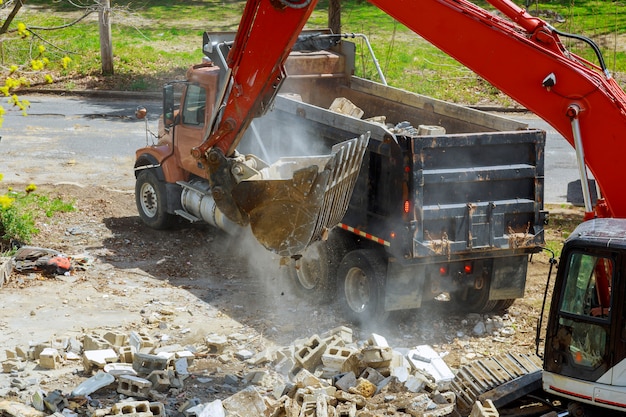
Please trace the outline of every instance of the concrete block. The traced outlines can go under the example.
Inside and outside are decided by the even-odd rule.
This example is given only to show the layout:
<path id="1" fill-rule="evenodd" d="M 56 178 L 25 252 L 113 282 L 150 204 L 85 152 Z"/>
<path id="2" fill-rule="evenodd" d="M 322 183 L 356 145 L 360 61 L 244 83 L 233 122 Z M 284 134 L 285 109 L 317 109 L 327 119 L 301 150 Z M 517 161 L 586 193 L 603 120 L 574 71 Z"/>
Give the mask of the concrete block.
<path id="1" fill-rule="evenodd" d="M 111 410 L 111 416 L 118 416 L 123 415 L 126 417 L 152 417 L 153 415 L 148 401 L 129 401 L 127 402 L 116 403 Z"/>
<path id="2" fill-rule="evenodd" d="M 444 386 L 449 383 L 454 379 L 454 375 L 450 369 L 439 355 L 429 346 L 425 345 L 421 345 L 409 351 L 407 357 L 411 365 L 415 370 L 419 370 L 426 373 L 432 377 L 437 385 Z"/>
<path id="3" fill-rule="evenodd" d="M 85 335 L 83 338 L 83 350 L 87 351 L 103 350 L 111 348 L 111 344 L 106 340 L 100 336 L 95 334 Z"/>
<path id="4" fill-rule="evenodd" d="M 499 417 L 499 413 L 491 400 L 487 399 L 482 404 L 480 401 L 476 401 L 473 406 L 469 417 Z"/>
<path id="5" fill-rule="evenodd" d="M 325 367 L 326 367 L 340 371 L 342 368 L 343 364 L 351 354 L 352 354 L 356 351 L 350 348 L 337 346 L 328 346 L 322 355 L 321 360 Z"/>
<path id="6" fill-rule="evenodd" d="M 322 337 L 325 338 L 331 337 L 336 335 L 342 340 L 345 345 L 351 344 L 353 341 L 353 331 L 351 328 L 344 326 L 339 326 L 323 334 Z"/>
<path id="7" fill-rule="evenodd" d="M 357 408 L 355 403 L 350 402 L 348 403 L 339 403 L 335 408 L 337 417 L 354 417 L 356 416 Z"/>
<path id="8" fill-rule="evenodd" d="M 292 379 L 295 386 L 301 388 L 305 387 L 314 388 L 322 388 L 328 386 L 329 384 L 323 380 L 317 377 L 307 370 L 302 368 Z"/>
<path id="9" fill-rule="evenodd" d="M 338 377 L 333 378 L 333 385 L 339 389 L 348 392 L 350 388 L 355 386 L 357 381 L 355 374 L 352 372 L 347 372 L 336 376 Z"/>
<path id="10" fill-rule="evenodd" d="M 373 368 L 379 368 L 388 367 L 390 364 L 393 356 L 393 352 L 391 348 L 387 347 L 369 346 L 370 347 L 365 347 L 361 350 L 362 356 L 362 360 L 369 366 Z"/>
<path id="11" fill-rule="evenodd" d="M 446 130 L 445 128 L 441 126 L 431 125 L 419 125 L 418 128 L 418 135 L 423 136 L 444 135 L 446 134 Z"/>
<path id="12" fill-rule="evenodd" d="M 43 402 L 46 409 L 53 413 L 63 410 L 69 406 L 69 404 L 67 400 L 60 390 L 54 390 L 43 398 Z"/>
<path id="13" fill-rule="evenodd" d="M 45 369 L 56 369 L 62 365 L 62 359 L 60 354 L 58 350 L 53 348 L 46 348 L 40 353 L 39 358 L 39 366 Z"/>
<path id="14" fill-rule="evenodd" d="M 152 337 L 148 334 L 144 332 L 139 332 L 131 331 L 129 338 L 129 344 L 135 348 L 136 352 L 147 353 L 151 353 L 156 345 L 156 343 Z"/>
<path id="15" fill-rule="evenodd" d="M 169 389 L 170 385 L 169 373 L 163 369 L 158 371 L 153 371 L 149 374 L 147 378 L 151 383 L 154 390 L 159 391 L 165 391 Z"/>
<path id="16" fill-rule="evenodd" d="M 134 355 L 133 364 L 133 369 L 139 374 L 147 375 L 156 370 L 164 370 L 167 368 L 168 360 L 165 358 L 155 355 L 147 354 L 138 352 Z"/>
<path id="17" fill-rule="evenodd" d="M 210 354 L 221 354 L 225 348 L 228 344 L 228 340 L 225 336 L 217 335 L 210 335 L 205 338 L 205 342 Z"/>
<path id="18" fill-rule="evenodd" d="M 165 410 L 165 408 L 164 403 L 155 401 L 149 403 L 149 408 L 151 412 L 153 417 L 167 417 Z"/>
<path id="19" fill-rule="evenodd" d="M 146 398 L 149 396 L 149 392 L 152 387 L 152 383 L 146 379 L 130 375 L 121 375 L 118 380 L 118 385 L 117 392 L 126 395 L 136 397 Z"/>
<path id="20" fill-rule="evenodd" d="M 267 407 L 263 398 L 254 387 L 247 387 L 247 388 L 221 401 L 223 406 L 226 411 L 226 415 L 253 416 L 262 416 L 267 415 Z"/>
<path id="21" fill-rule="evenodd" d="M 112 349 L 103 349 L 101 350 L 88 350 L 84 351 L 83 356 L 83 363 L 86 371 L 90 371 L 94 367 L 102 369 L 106 364 L 111 363 L 117 362 L 118 356 L 116 352 Z"/>
<path id="22" fill-rule="evenodd" d="M 5 349 L 6 360 L 7 359 L 17 359 L 17 353 L 13 350 L 9 349 Z"/>
<path id="23" fill-rule="evenodd" d="M 382 336 L 375 333 L 372 333 L 369 338 L 368 340 L 368 344 L 372 346 L 385 347 L 389 347 L 389 345 L 386 339 Z"/>
<path id="24" fill-rule="evenodd" d="M 133 359 L 136 352 L 135 348 L 133 346 L 127 345 L 128 346 L 123 346 L 119 347 L 118 351 L 119 355 L 119 362 L 124 363 L 133 363 Z"/>
<path id="25" fill-rule="evenodd" d="M 10 373 L 16 371 L 22 371 L 25 369 L 26 363 L 20 360 L 16 359 L 10 359 L 2 362 L 2 368 L 4 373 Z"/>
<path id="26" fill-rule="evenodd" d="M 68 350 L 69 346 L 69 338 L 67 337 L 58 337 L 60 338 L 55 338 L 50 340 L 50 347 L 57 349 L 60 352 L 64 352 Z"/>
<path id="27" fill-rule="evenodd" d="M 375 369 L 370 367 L 367 367 L 362 373 L 359 377 L 365 379 L 369 381 L 373 384 L 377 386 L 385 379 L 385 376 L 383 375 Z"/>
<path id="28" fill-rule="evenodd" d="M 100 371 L 94 375 L 81 383 L 71 392 L 71 397 L 81 397 L 89 395 L 94 392 L 115 382 L 115 377 L 107 372 Z"/>
<path id="29" fill-rule="evenodd" d="M 175 358 L 178 359 L 186 359 L 188 365 L 190 366 L 192 365 L 195 358 L 195 354 L 190 351 L 186 350 L 180 350 L 175 352 Z"/>
<path id="30" fill-rule="evenodd" d="M 103 339 L 107 341 L 111 346 L 116 347 L 121 347 L 127 344 L 128 340 L 128 335 L 120 332 L 110 331 L 103 335 Z"/>
<path id="31" fill-rule="evenodd" d="M 16 354 L 19 359 L 24 360 L 28 360 L 29 356 L 28 353 L 28 349 L 20 346 L 16 346 L 15 351 Z"/>
<path id="32" fill-rule="evenodd" d="M 322 341 L 318 335 L 314 335 L 306 341 L 303 346 L 296 350 L 294 357 L 295 357 L 296 361 L 301 367 L 310 371 L 314 370 L 317 366 L 321 364 L 321 358 L 326 349 L 326 344 Z"/>
<path id="33" fill-rule="evenodd" d="M 29 350 L 30 351 L 29 355 L 29 359 L 37 361 L 39 358 L 40 353 L 45 349 L 49 347 L 50 347 L 48 343 L 36 343 L 31 346 Z"/>

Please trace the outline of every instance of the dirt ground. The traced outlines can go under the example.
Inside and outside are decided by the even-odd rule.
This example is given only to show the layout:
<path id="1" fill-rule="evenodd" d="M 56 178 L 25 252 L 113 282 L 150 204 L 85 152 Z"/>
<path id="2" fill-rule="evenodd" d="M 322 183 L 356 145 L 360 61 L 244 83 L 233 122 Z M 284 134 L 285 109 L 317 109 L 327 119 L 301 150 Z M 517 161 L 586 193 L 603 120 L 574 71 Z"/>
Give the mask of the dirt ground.
<path id="1" fill-rule="evenodd" d="M 298 339 L 322 333 L 342 325 L 352 327 L 356 340 L 366 340 L 372 332 L 385 336 L 391 346 L 408 348 L 425 344 L 432 346 L 453 370 L 474 359 L 506 352 L 534 353 L 535 349 L 535 330 L 542 303 L 549 264 L 547 255 L 535 254 L 530 264 L 525 298 L 517 301 L 502 315 L 455 314 L 443 303 L 393 315 L 384 324 L 374 323 L 366 328 L 358 328 L 342 319 L 337 306 L 310 303 L 291 294 L 277 259 L 254 242 L 233 238 L 209 226 L 185 224 L 168 231 L 153 231 L 142 224 L 136 212 L 133 190 L 121 190 L 105 187 L 91 188 L 74 185 L 40 186 L 38 192 L 73 202 L 77 211 L 58 214 L 38 224 L 40 231 L 31 244 L 58 250 L 73 258 L 76 268 L 69 276 L 45 277 L 38 273 L 14 274 L 0 291 L 0 345 L 8 349 L 65 337 L 74 337 L 111 330 L 146 332 L 164 344 L 174 343 L 184 346 L 202 346 L 207 336 L 220 335 L 229 337 L 239 348 L 258 352 L 269 346 L 287 345 Z M 59 389 L 67 393 L 86 377 L 80 363 L 42 374 L 45 389 Z M 552 207 L 552 218 L 557 220 L 550 229 L 548 239 L 561 238 L 563 219 L 578 219 L 580 210 Z M 182 395 L 208 401 L 228 394 L 199 383 L 194 391 Z M 233 363 L 234 369 L 208 361 L 198 367 L 212 377 L 230 372 L 241 373 L 240 365 Z M 478 322 L 494 324 L 495 330 L 476 335 L 473 330 Z"/>

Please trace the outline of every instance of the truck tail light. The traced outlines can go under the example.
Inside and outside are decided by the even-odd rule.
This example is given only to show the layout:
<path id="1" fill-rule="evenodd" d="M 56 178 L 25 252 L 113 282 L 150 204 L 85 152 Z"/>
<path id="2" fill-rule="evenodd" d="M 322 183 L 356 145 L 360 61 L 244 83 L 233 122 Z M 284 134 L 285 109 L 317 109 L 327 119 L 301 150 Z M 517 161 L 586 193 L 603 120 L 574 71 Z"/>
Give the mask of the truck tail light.
<path id="1" fill-rule="evenodd" d="M 408 214 L 410 211 L 410 201 L 405 199 L 403 207 L 404 213 Z"/>
<path id="2" fill-rule="evenodd" d="M 464 273 L 470 275 L 468 274 L 472 274 L 473 270 L 473 264 L 470 262 L 468 262 L 464 264 L 463 269 Z"/>
<path id="3" fill-rule="evenodd" d="M 439 268 L 439 272 L 441 276 L 444 276 L 448 274 L 448 266 L 446 265 L 441 265 Z"/>

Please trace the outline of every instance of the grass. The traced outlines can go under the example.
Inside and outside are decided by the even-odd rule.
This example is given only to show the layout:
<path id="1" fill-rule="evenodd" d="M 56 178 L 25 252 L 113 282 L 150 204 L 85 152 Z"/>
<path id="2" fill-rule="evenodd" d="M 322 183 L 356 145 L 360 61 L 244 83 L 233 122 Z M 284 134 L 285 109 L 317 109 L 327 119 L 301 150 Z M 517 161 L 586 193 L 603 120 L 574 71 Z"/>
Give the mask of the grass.
<path id="1" fill-rule="evenodd" d="M 100 76 L 99 39 L 96 12 L 76 25 L 57 31 L 33 30 L 46 41 L 46 55 L 52 63 L 48 70 L 54 77 L 54 87 L 69 90 L 80 88 L 96 88 L 146 91 L 159 89 L 164 81 L 184 76 L 186 68 L 201 60 L 201 37 L 204 30 L 236 30 L 245 2 L 232 0 L 196 0 L 192 2 L 176 2 L 172 0 L 156 0 L 137 2 L 124 0 L 113 2 L 112 29 L 115 75 L 106 77 Z M 478 76 L 426 42 L 377 8 L 361 0 L 342 0 L 342 28 L 344 32 L 362 33 L 368 36 L 389 84 L 445 100 L 466 104 L 495 103 L 511 107 L 516 104 Z M 626 7 L 617 2 L 603 1 L 555 0 L 548 2 L 530 2 L 529 10 L 545 19 L 563 31 L 586 35 L 596 39 L 603 49 L 608 67 L 617 74 L 615 79 L 622 80 L 626 71 L 626 57 L 619 44 L 626 29 Z M 30 0 L 17 18 L 28 26 L 46 27 L 63 25 L 75 19 L 81 13 L 67 1 L 51 2 L 44 0 Z M 34 44 L 40 41 L 35 38 L 33 42 L 2 42 L 1 65 L 7 66 L 11 58 L 27 62 Z M 321 0 L 307 25 L 308 29 L 327 27 L 327 0 Z M 374 79 L 378 77 L 375 67 L 366 59 L 365 47 L 359 46 L 361 55 L 357 63 L 357 75 Z M 576 53 L 595 63 L 595 58 L 589 49 L 578 42 L 564 41 Z M 54 66 L 65 54 L 73 58 L 69 69 L 62 70 Z M 42 76 L 31 75 L 37 83 L 43 83 Z M 490 8 L 484 1 L 476 1 L 481 7 Z"/>
<path id="2" fill-rule="evenodd" d="M 70 212 L 75 210 L 74 203 L 65 201 L 60 198 L 37 193 L 35 184 L 30 184 L 23 190 L 17 191 L 9 187 L 5 193 L 0 195 L 0 253 L 4 255 L 11 253 L 12 243 L 16 241 L 25 244 L 29 244 L 34 236 L 40 232 L 36 226 L 37 222 L 46 217 L 49 218 L 60 212 Z"/>

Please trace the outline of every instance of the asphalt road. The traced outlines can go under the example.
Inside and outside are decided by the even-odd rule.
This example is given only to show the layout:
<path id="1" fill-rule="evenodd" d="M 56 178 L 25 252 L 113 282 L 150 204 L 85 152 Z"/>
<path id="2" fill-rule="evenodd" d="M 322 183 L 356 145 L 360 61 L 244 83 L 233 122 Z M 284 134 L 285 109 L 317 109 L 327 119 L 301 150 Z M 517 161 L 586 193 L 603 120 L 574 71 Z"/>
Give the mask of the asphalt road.
<path id="1" fill-rule="evenodd" d="M 155 131 L 161 107 L 160 100 L 138 96 L 117 98 L 71 97 L 44 95 L 22 96 L 32 102 L 26 118 L 17 109 L 7 109 L 3 126 L 0 130 L 0 170 L 6 182 L 58 183 L 63 182 L 78 183 L 85 186 L 100 185 L 127 190 L 134 187 L 133 163 L 135 150 L 151 142 L 152 138 L 146 135 L 145 122 L 134 117 L 136 106 L 142 104 L 148 109 L 148 126 Z M 567 201 L 568 183 L 579 179 L 574 150 L 559 134 L 542 120 L 530 114 L 516 113 L 507 116 L 547 131 L 545 170 L 545 203 L 563 203 Z"/>

